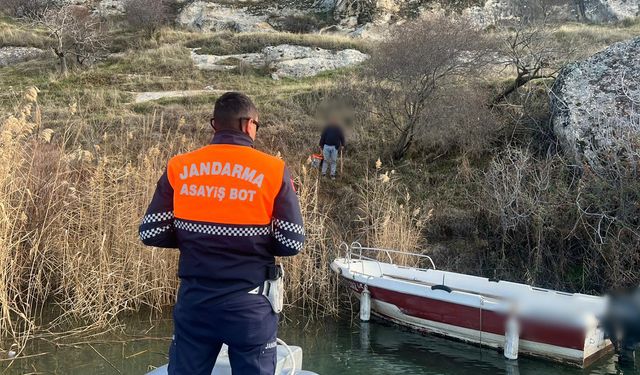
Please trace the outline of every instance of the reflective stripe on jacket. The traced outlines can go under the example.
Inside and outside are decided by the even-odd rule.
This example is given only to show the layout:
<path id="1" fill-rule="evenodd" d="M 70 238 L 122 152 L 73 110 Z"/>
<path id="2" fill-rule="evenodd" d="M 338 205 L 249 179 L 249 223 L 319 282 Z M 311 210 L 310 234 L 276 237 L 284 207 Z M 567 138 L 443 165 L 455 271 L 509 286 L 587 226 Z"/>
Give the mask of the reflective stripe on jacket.
<path id="1" fill-rule="evenodd" d="M 246 292 L 262 284 L 266 278 L 268 266 L 275 264 L 275 256 L 289 256 L 297 254 L 301 250 L 305 236 L 299 204 L 289 173 L 283 161 L 254 149 L 250 138 L 243 133 L 230 131 L 219 131 L 215 136 L 211 144 L 196 151 L 176 156 L 169 161 L 166 171 L 158 182 L 155 194 L 140 227 L 140 238 L 146 245 L 159 247 L 180 248 L 180 255 L 178 275 L 182 278 L 195 279 L 211 292 L 211 299 L 237 292 Z"/>

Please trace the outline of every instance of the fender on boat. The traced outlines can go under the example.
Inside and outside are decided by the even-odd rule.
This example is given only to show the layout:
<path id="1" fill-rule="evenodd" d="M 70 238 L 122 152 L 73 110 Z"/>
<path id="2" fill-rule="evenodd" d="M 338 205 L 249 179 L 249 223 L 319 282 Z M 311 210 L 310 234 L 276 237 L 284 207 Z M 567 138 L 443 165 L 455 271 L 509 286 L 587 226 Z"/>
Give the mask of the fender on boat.
<path id="1" fill-rule="evenodd" d="M 370 320 L 371 302 L 370 298 L 370 293 L 366 285 L 365 287 L 361 294 L 360 299 L 360 320 L 364 322 L 368 322 Z"/>

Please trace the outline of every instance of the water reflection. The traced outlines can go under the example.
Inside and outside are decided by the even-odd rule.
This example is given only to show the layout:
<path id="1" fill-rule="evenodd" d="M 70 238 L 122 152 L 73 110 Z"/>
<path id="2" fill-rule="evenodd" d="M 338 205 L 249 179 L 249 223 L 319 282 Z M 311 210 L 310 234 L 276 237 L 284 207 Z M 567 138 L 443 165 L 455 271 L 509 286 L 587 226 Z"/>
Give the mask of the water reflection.
<path id="1" fill-rule="evenodd" d="M 500 352 L 428 335 L 422 335 L 380 322 L 362 323 L 341 321 L 325 324 L 314 333 L 311 327 L 305 334 L 290 327 L 284 329 L 281 336 L 286 337 L 292 342 L 298 342 L 305 346 L 305 367 L 321 374 L 342 374 L 357 375 L 390 374 L 414 375 L 423 374 L 453 374 L 467 375 L 488 374 L 531 375 L 535 374 L 582 375 L 603 375 L 607 374 L 638 375 L 639 371 L 632 369 L 619 370 L 613 358 L 609 358 L 586 370 L 529 358 L 521 358 L 517 361 L 506 360 Z"/>
<path id="2" fill-rule="evenodd" d="M 536 374 L 581 375 L 640 375 L 640 371 L 632 369 L 619 369 L 613 358 L 606 359 L 587 370 L 583 370 L 540 360 L 522 358 L 514 362 L 504 359 L 500 352 L 428 335 L 424 336 L 395 326 L 378 322 L 362 323 L 345 320 L 328 320 L 320 323 L 290 324 L 281 329 L 280 335 L 286 342 L 304 347 L 304 368 L 325 375 L 366 375 L 389 374 L 409 375 L 436 374 L 474 375 L 485 374 L 531 375 Z M 57 348 L 44 341 L 37 341 L 27 350 L 29 354 L 49 353 L 41 356 L 16 361 L 7 369 L 8 362 L 0 362 L 0 374 L 33 374 L 37 373 L 74 375 L 78 374 L 144 374 L 150 367 L 166 363 L 166 353 L 171 333 L 171 321 L 167 319 L 153 320 L 132 320 L 127 323 L 126 334 L 102 336 L 91 347 L 85 344 Z M 152 340 L 141 339 L 144 337 L 157 337 Z"/>

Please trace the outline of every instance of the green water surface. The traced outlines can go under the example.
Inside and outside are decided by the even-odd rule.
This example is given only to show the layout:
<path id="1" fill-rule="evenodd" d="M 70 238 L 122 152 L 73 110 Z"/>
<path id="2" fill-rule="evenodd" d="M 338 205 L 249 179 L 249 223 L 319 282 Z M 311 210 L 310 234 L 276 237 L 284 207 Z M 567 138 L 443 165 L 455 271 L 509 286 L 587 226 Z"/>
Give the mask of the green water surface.
<path id="1" fill-rule="evenodd" d="M 299 324 L 289 323 L 282 325 L 279 336 L 290 344 L 304 347 L 304 368 L 322 375 L 346 374 L 351 375 L 395 374 L 403 375 L 438 374 L 472 375 L 495 374 L 523 375 L 527 374 L 596 375 L 613 374 L 640 375 L 640 371 L 632 368 L 620 368 L 612 356 L 585 370 L 535 359 L 521 358 L 515 363 L 505 360 L 499 352 L 437 337 L 426 336 L 378 321 L 364 323 L 342 319 Z M 132 319 L 127 323 L 124 333 L 98 336 L 86 339 L 78 338 L 65 341 L 66 345 L 57 347 L 43 340 L 35 340 L 23 355 L 38 355 L 10 362 L 0 362 L 0 374 L 144 374 L 149 370 L 167 362 L 167 350 L 171 333 L 171 318 L 150 320 Z"/>

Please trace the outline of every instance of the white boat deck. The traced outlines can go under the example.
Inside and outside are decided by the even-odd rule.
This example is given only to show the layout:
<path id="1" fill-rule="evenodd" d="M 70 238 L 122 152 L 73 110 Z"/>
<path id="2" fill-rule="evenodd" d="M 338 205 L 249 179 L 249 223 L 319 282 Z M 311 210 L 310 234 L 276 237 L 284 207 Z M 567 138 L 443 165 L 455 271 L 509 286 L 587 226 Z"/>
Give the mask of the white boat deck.
<path id="1" fill-rule="evenodd" d="M 312 372 L 301 370 L 303 358 L 303 353 L 301 348 L 296 346 L 289 346 L 290 352 L 282 345 L 278 345 L 277 350 L 277 364 L 275 374 L 280 375 L 319 375 Z M 211 375 L 232 375 L 227 348 L 225 345 L 219 355 Z M 146 374 L 149 375 L 168 375 L 168 365 L 164 365 Z"/>
<path id="2" fill-rule="evenodd" d="M 432 269 L 424 269 L 401 266 L 374 260 L 339 258 L 331 264 L 335 271 L 341 272 L 344 277 L 372 286 L 425 297 L 446 300 L 478 308 L 481 303 L 484 308 L 507 313 L 515 308 L 521 315 L 537 317 L 543 316 L 548 320 L 557 320 L 579 326 L 592 323 L 594 317 L 600 317 L 606 306 L 606 299 L 602 297 L 557 291 L 506 281 L 499 281 L 481 277 Z M 431 289 L 435 286 L 444 286 L 452 292 Z"/>

